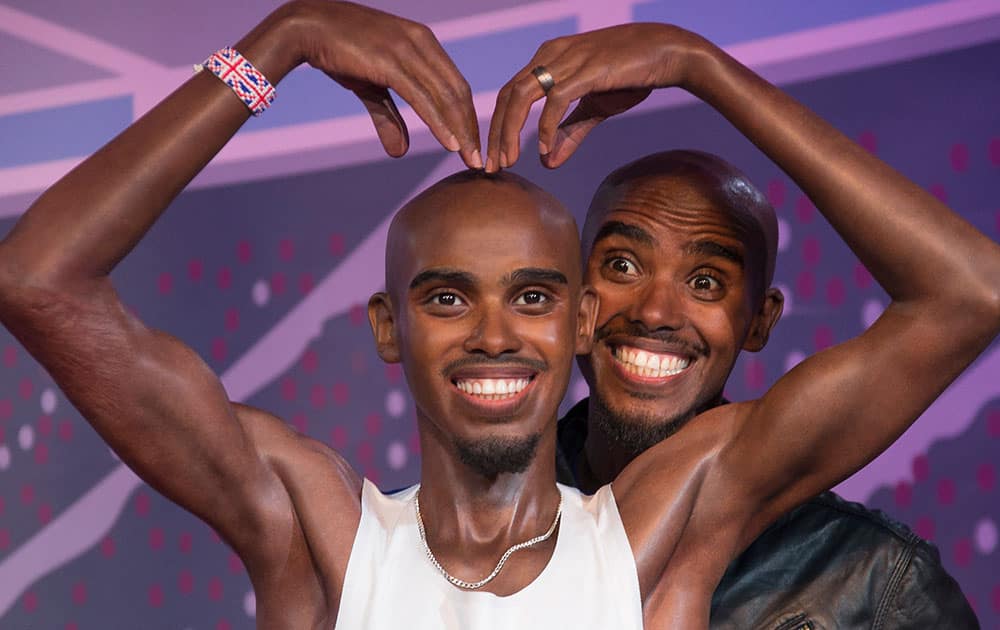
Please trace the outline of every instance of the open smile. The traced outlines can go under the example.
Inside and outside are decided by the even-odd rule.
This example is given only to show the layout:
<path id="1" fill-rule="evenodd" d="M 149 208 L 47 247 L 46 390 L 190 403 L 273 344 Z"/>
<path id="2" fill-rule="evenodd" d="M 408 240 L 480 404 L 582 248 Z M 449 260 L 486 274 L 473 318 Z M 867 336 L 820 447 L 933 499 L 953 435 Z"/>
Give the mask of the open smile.
<path id="1" fill-rule="evenodd" d="M 690 366 L 691 359 L 685 356 L 669 353 L 659 353 L 625 345 L 610 346 L 616 367 L 629 379 L 644 382 L 658 382 L 667 380 L 680 374 Z"/>
<path id="2" fill-rule="evenodd" d="M 536 371 L 522 368 L 495 369 L 475 369 L 463 370 L 451 376 L 451 382 L 461 394 L 462 399 L 488 415 L 506 415 L 514 412 L 526 398 L 534 383 L 537 375 Z"/>

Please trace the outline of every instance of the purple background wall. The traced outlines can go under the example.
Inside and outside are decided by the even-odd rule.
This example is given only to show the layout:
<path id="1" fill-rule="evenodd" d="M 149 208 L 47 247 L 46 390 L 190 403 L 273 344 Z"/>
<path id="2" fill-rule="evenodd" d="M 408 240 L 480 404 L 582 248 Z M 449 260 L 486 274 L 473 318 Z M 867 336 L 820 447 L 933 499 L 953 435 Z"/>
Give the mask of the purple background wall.
<path id="1" fill-rule="evenodd" d="M 357 105 L 313 74 L 297 71 L 282 85 L 275 109 L 246 128 L 114 274 L 123 297 L 146 321 L 182 337 L 219 371 L 232 398 L 272 410 L 303 431 L 342 450 L 359 470 L 387 488 L 414 482 L 419 463 L 412 405 L 399 371 L 377 361 L 361 306 L 381 286 L 384 222 L 408 196 L 461 164 L 435 148 L 422 127 L 413 124 L 414 154 L 400 161 L 383 160 Z M 487 121 L 496 90 L 544 38 L 628 19 L 673 19 L 715 37 L 879 156 L 939 196 L 991 237 L 1000 241 L 1000 113 L 996 61 L 1000 56 L 1000 3 L 986 1 L 849 3 L 803 11 L 798 3 L 771 0 L 751 15 L 738 3 L 619 2 L 437 2 L 378 4 L 431 23 L 473 85 L 481 118 Z M 125 469 L 5 330 L 0 330 L 0 628 L 252 628 L 253 592 L 238 560 L 209 529 L 153 492 Z M 272 4 L 243 2 L 234 24 L 215 21 L 196 3 L 110 5 L 49 0 L 0 5 L 0 233 L 5 233 L 39 191 L 187 76 L 183 64 L 233 40 Z M 603 126 L 564 170 L 549 173 L 528 157 L 515 169 L 550 189 L 581 216 L 598 181 L 613 167 L 642 154 L 675 146 L 717 151 L 748 172 L 778 208 L 782 237 L 776 281 L 789 297 L 785 315 L 765 352 L 741 359 L 726 392 L 737 400 L 757 395 L 804 355 L 859 333 L 883 309 L 887 298 L 787 177 L 706 107 L 669 91 L 654 96 L 642 111 Z M 1000 344 L 995 343 L 914 427 L 881 458 L 839 487 L 846 496 L 885 510 L 940 546 L 945 563 L 962 585 L 987 628 L 1000 628 L 1000 582 L 995 573 L 1000 515 Z M 585 385 L 575 376 L 566 402 L 585 396 Z"/>

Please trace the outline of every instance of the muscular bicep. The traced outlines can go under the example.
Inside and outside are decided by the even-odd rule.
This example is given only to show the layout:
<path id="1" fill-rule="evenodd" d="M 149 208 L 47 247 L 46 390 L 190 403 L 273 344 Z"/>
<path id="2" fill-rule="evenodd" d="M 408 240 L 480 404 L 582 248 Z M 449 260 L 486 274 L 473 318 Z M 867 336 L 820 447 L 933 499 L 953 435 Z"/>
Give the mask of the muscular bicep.
<path id="1" fill-rule="evenodd" d="M 812 356 L 785 375 L 759 400 L 751 404 L 738 432 L 723 453 L 724 465 L 738 472 L 761 509 L 755 531 L 792 506 L 846 478 L 889 446 L 931 403 L 981 350 L 981 343 L 959 343 L 939 326 L 947 317 L 939 319 L 925 309 L 894 303 L 872 327 L 859 337 Z"/>
<path id="2" fill-rule="evenodd" d="M 266 487 L 275 482 L 237 418 L 217 377 L 189 347 L 167 334 L 146 327 L 121 304 L 108 280 L 90 283 L 86 290 L 56 292 L 27 286 L 17 301 L 19 312 L 8 318 L 15 334 L 48 371 L 85 418 L 124 461 L 152 486 L 224 533 L 238 533 L 240 519 L 246 520 L 257 496 L 267 496 Z"/>

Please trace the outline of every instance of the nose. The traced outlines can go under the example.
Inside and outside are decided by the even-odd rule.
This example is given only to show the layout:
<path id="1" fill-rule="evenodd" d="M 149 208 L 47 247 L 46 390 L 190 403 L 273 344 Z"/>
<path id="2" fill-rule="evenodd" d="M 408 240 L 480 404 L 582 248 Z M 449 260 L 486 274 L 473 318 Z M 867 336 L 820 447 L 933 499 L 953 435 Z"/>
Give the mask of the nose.
<path id="1" fill-rule="evenodd" d="M 496 357 L 505 353 L 518 352 L 521 348 L 521 340 L 514 325 L 513 318 L 517 317 L 501 304 L 492 305 L 486 304 L 479 308 L 478 319 L 466 339 L 463 347 L 469 353 L 483 353 L 490 357 Z"/>
<path id="2" fill-rule="evenodd" d="M 642 323 L 648 330 L 653 331 L 663 329 L 676 330 L 682 327 L 686 319 L 684 297 L 681 289 L 673 282 L 655 279 L 646 283 L 636 295 L 628 313 L 630 320 Z"/>

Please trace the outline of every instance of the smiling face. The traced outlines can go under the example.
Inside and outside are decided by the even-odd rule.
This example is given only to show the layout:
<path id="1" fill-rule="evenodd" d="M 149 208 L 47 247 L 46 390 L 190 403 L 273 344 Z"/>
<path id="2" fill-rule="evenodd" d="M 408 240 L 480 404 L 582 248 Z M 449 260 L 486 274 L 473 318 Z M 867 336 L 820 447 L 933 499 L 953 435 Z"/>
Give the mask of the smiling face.
<path id="1" fill-rule="evenodd" d="M 718 403 L 740 349 L 760 350 L 781 308 L 780 292 L 766 291 L 769 241 L 754 214 L 735 210 L 728 178 L 705 172 L 703 165 L 684 162 L 687 152 L 644 167 L 633 167 L 604 183 L 592 205 L 584 232 L 588 258 L 584 279 L 601 298 L 593 353 L 581 360 L 581 369 L 591 388 L 590 414 L 612 441 L 636 454 L 668 436 L 691 417 Z"/>
<path id="2" fill-rule="evenodd" d="M 527 182 L 509 174 L 498 177 L 462 173 L 440 183 L 410 203 L 394 220 L 387 248 L 387 294 L 372 298 L 370 313 L 381 356 L 388 361 L 401 360 L 416 405 L 423 443 L 432 442 L 451 452 L 476 471 L 487 476 L 523 470 L 531 460 L 540 435 L 553 429 L 557 408 L 567 386 L 574 351 L 587 349 L 594 320 L 580 314 L 581 293 L 579 247 L 574 220 L 557 201 Z"/>

